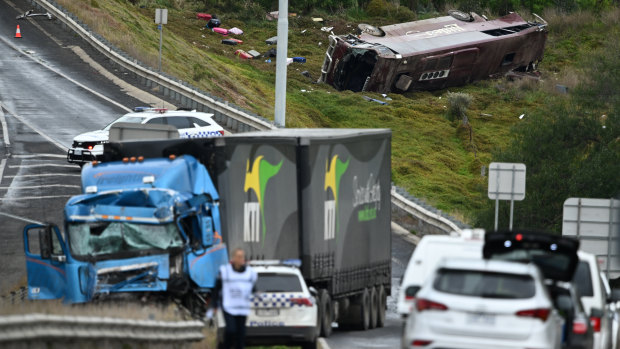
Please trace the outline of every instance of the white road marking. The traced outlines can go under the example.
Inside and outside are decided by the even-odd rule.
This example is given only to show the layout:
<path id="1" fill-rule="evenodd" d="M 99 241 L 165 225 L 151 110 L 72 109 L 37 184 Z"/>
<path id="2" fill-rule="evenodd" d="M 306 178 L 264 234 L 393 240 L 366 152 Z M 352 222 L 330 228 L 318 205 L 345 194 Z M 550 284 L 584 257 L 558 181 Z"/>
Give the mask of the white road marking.
<path id="1" fill-rule="evenodd" d="M 3 110 L 1 106 L 0 107 L 0 122 L 3 132 L 3 141 L 5 145 L 5 147 L 9 147 L 10 146 L 10 142 L 8 128 Z"/>
<path id="2" fill-rule="evenodd" d="M 405 264 L 400 261 L 394 257 L 391 258 L 392 262 L 393 262 L 398 265 L 402 267 L 405 267 Z"/>
<path id="3" fill-rule="evenodd" d="M 63 177 L 79 177 L 82 175 L 78 174 L 74 174 L 58 173 L 46 173 L 42 174 L 34 174 L 20 175 L 16 175 L 6 176 L 6 178 L 14 178 L 33 177 L 52 177 L 56 176 Z"/>
<path id="4" fill-rule="evenodd" d="M 100 98 L 128 112 L 132 111 L 131 109 L 98 92 L 79 82 L 58 70 L 43 62 L 33 57 L 6 39 L 0 36 L 0 40 L 1 40 L 8 46 L 22 54 L 37 63 L 60 76 L 69 81 Z"/>
<path id="5" fill-rule="evenodd" d="M 69 149 L 57 141 L 53 139 L 33 125 L 24 118 L 8 108 L 4 103 L 0 102 L 0 108 L 3 108 L 8 111 L 11 115 L 30 128 L 54 145 L 64 151 L 65 151 Z M 0 39 L 2 39 L 1 36 Z"/>
<path id="6" fill-rule="evenodd" d="M 47 185 L 43 185 L 21 186 L 4 186 L 0 187 L 0 190 L 6 190 L 10 189 L 23 190 L 31 189 L 44 188 L 53 187 L 72 188 L 76 188 L 80 189 L 82 187 L 78 185 L 55 184 L 45 184 Z"/>
<path id="7" fill-rule="evenodd" d="M 66 155 L 57 154 L 41 153 L 39 154 L 12 154 L 12 157 L 15 158 L 27 159 L 34 158 L 44 158 L 48 157 L 55 158 L 59 158 L 66 159 Z"/>
<path id="8" fill-rule="evenodd" d="M 5 167 L 6 163 L 6 159 L 2 159 L 1 161 L 0 159 L 0 184 L 2 181 L 3 174 Z"/>
<path id="9" fill-rule="evenodd" d="M 27 196 L 20 197 L 0 198 L 0 201 L 10 201 L 31 200 L 50 199 L 59 198 L 63 198 L 72 197 L 75 195 L 51 195 L 47 196 L 35 196 L 25 197 Z"/>
<path id="10" fill-rule="evenodd" d="M 70 168 L 74 168 L 75 170 L 76 166 L 75 165 L 59 164 L 47 163 L 49 164 L 43 164 L 23 165 L 10 165 L 9 168 L 30 168 L 49 167 L 57 167 Z"/>
<path id="11" fill-rule="evenodd" d="M 37 224 L 44 225 L 44 223 L 31 219 L 28 218 L 15 215 L 2 212 L 0 212 L 1 217 L 2 216 L 5 216 L 10 218 L 28 223 L 32 223 Z"/>

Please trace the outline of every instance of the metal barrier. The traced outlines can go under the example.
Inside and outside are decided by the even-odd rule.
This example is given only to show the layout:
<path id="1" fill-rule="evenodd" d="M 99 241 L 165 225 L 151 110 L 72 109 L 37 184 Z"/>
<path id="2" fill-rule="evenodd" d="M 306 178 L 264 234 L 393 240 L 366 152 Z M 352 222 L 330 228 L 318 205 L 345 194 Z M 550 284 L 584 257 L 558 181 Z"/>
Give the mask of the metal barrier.
<path id="1" fill-rule="evenodd" d="M 184 106 L 206 112 L 213 113 L 216 121 L 225 124 L 228 128 L 238 132 L 275 129 L 276 127 L 271 121 L 243 109 L 209 94 L 173 77 L 155 71 L 115 47 L 105 39 L 93 32 L 75 16 L 50 0 L 31 0 L 33 4 L 42 7 L 79 35 L 113 62 L 125 69 L 133 73 L 149 88 L 159 87 L 159 91 L 165 96 L 170 97 L 180 102 Z M 393 210 L 399 211 L 399 215 L 406 215 L 417 221 L 418 233 L 442 233 L 447 234 L 453 231 L 459 231 L 469 226 L 422 202 L 409 194 L 402 188 L 395 187 L 392 191 Z"/>
<path id="2" fill-rule="evenodd" d="M 51 340 L 56 341 L 65 339 L 69 340 L 84 339 L 115 340 L 149 342 L 190 342 L 203 340 L 204 336 L 202 332 L 205 324 L 200 321 L 169 321 L 137 320 L 103 317 L 70 316 L 42 314 L 28 314 L 26 315 L 12 315 L 0 317 L 0 347 L 3 343 L 20 342 L 38 340 Z"/>

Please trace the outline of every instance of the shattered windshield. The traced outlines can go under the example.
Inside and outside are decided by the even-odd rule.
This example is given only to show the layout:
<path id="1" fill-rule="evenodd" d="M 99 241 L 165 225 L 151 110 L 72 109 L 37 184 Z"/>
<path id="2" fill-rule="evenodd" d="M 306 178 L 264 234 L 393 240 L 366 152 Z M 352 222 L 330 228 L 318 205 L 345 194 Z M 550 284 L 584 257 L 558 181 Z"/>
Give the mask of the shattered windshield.
<path id="1" fill-rule="evenodd" d="M 88 223 L 78 223 L 69 225 L 68 230 L 70 242 L 70 246 L 72 254 L 78 256 L 98 256 L 126 252 L 155 250 L 164 250 L 176 247 L 181 247 L 183 243 L 181 236 L 177 227 L 174 223 L 160 225 L 131 223 L 125 222 L 90 222 Z"/>

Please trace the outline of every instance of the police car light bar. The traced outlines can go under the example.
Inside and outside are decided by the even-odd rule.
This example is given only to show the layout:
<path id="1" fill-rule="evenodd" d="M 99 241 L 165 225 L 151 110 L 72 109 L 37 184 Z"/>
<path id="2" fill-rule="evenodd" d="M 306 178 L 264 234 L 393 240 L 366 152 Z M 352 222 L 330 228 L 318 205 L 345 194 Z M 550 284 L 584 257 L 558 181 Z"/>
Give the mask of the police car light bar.
<path id="1" fill-rule="evenodd" d="M 134 107 L 134 112 L 143 112 L 153 109 L 150 107 Z"/>
<path id="2" fill-rule="evenodd" d="M 247 262 L 251 265 L 258 266 L 284 266 L 297 267 L 297 268 L 301 267 L 301 260 L 297 259 L 288 259 L 286 260 L 254 260 Z"/>

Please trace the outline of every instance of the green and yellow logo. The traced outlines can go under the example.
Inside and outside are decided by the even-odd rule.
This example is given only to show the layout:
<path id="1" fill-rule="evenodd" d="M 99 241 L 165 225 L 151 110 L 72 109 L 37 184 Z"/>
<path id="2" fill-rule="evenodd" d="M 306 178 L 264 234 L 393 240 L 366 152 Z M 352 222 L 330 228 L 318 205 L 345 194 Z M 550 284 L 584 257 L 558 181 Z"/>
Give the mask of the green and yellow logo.
<path id="1" fill-rule="evenodd" d="M 264 242 L 266 231 L 264 208 L 266 188 L 269 180 L 278 174 L 283 164 L 283 160 L 274 166 L 264 159 L 262 155 L 255 158 L 250 166 L 250 159 L 247 160 L 246 167 L 244 190 L 247 194 L 251 190 L 253 190 L 258 200 L 258 207 L 260 211 L 260 219 L 262 230 L 262 237 Z M 251 230 L 255 230 L 258 228 L 258 224 L 254 224 L 254 229 L 249 228 L 250 223 L 246 224 L 244 222 L 244 240 L 246 240 L 258 242 L 258 234 L 248 231 Z M 244 219 L 246 223 L 250 221 L 247 211 L 243 216 L 247 216 Z M 256 223 L 256 219 L 252 221 Z M 246 234 L 249 238 L 245 238 Z"/>
<path id="2" fill-rule="evenodd" d="M 334 155 L 331 159 L 326 161 L 325 182 L 324 189 L 327 194 L 331 188 L 334 199 L 333 201 L 329 200 L 325 202 L 325 216 L 324 237 L 326 240 L 335 238 L 335 234 L 339 230 L 338 215 L 340 185 L 342 177 L 348 168 L 350 159 L 345 162 L 339 159 L 338 155 Z"/>

